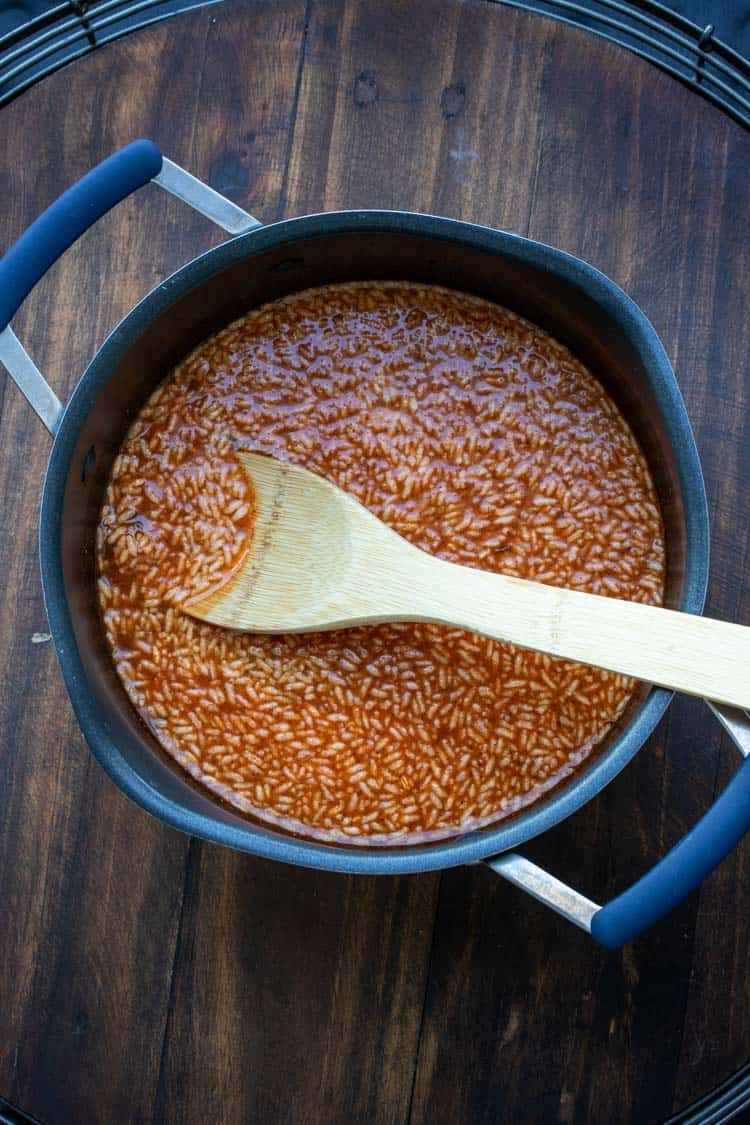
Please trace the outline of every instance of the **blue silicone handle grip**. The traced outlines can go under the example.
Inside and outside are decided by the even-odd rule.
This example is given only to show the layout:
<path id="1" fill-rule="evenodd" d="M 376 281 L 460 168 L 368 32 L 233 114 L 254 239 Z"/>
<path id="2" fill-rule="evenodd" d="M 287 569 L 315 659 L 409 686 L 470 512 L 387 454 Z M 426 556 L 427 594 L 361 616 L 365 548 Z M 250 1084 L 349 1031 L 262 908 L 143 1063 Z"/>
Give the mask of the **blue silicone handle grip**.
<path id="1" fill-rule="evenodd" d="M 750 758 L 747 758 L 729 784 L 696 826 L 649 872 L 625 892 L 600 909 L 591 920 L 591 933 L 595 940 L 607 948 L 617 948 L 638 936 L 682 901 L 735 847 L 750 827 Z"/>
<path id="2" fill-rule="evenodd" d="M 156 145 L 147 140 L 136 140 L 116 152 L 86 174 L 46 209 L 26 230 L 0 261 L 0 331 L 5 329 L 30 291 L 65 250 L 95 222 L 120 201 L 157 175 L 162 167 L 163 157 Z"/>

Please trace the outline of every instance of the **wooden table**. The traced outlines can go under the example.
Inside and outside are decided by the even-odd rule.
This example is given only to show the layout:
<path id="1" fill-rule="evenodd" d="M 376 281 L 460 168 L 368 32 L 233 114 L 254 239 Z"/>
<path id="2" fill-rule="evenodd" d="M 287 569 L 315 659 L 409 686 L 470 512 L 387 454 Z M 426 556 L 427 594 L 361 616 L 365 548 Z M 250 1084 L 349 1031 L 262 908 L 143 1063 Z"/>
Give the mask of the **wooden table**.
<path id="1" fill-rule="evenodd" d="M 0 1093 L 48 1123 L 307 1123 L 656 1122 L 691 1101 L 742 1064 L 750 1053 L 750 844 L 739 848 L 688 902 L 649 934 L 620 953 L 609 953 L 482 867 L 401 878 L 346 877 L 286 867 L 191 840 L 154 821 L 119 794 L 89 755 L 73 719 L 47 631 L 36 561 L 36 521 L 48 439 L 11 383 L 0 378 L 0 488 L 5 533 L 0 544 L 2 663 L 0 698 Z M 621 283 L 653 320 L 679 375 L 705 467 L 713 526 L 710 613 L 750 623 L 750 318 L 746 307 L 750 282 L 750 137 L 716 110 L 645 62 L 584 32 L 478 0 L 242 0 L 180 16 L 93 53 L 36 86 L 0 114 L 3 243 L 7 245 L 56 194 L 115 147 L 141 134 L 265 221 L 327 208 L 380 206 L 431 211 L 517 231 L 580 254 Z M 631 883 L 692 825 L 737 767 L 739 757 L 698 702 L 679 700 L 638 758 L 600 798 L 525 852 L 600 902 Z M 215 228 L 149 187 L 88 233 L 39 286 L 14 325 L 60 394 L 68 395 L 88 358 L 130 306 L 170 271 L 220 239 Z"/>

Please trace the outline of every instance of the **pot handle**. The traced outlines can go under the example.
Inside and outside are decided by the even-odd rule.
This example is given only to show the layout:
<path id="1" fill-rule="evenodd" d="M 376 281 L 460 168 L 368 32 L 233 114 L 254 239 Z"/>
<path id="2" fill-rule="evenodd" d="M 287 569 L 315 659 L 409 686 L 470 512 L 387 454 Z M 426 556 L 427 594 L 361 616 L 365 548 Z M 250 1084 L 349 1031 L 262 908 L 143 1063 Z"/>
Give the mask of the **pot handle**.
<path id="1" fill-rule="evenodd" d="M 64 408 L 11 329 L 10 321 L 32 289 L 64 251 L 95 222 L 126 197 L 151 180 L 188 203 L 231 234 L 243 233 L 262 225 L 258 220 L 163 156 L 156 144 L 147 140 L 137 140 L 120 149 L 91 170 L 49 206 L 26 230 L 0 261 L 0 359 L 51 433 L 56 432 Z"/>
<path id="2" fill-rule="evenodd" d="M 487 862 L 495 871 L 591 934 L 600 945 L 614 949 L 634 939 L 670 911 L 700 884 L 739 842 L 750 826 L 750 717 L 745 711 L 716 704 L 709 705 L 746 759 L 735 776 L 696 826 L 647 873 L 627 890 L 604 906 L 600 907 L 523 857 L 510 853 Z"/>

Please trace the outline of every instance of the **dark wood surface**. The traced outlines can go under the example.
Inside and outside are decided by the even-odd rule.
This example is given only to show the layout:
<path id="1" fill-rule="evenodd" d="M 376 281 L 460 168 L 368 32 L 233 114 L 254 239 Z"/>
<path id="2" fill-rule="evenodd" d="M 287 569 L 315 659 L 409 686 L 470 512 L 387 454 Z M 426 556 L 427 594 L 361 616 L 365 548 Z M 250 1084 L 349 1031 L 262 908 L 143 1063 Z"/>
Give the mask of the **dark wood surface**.
<path id="1" fill-rule="evenodd" d="M 481 867 L 403 878 L 346 877 L 286 867 L 193 841 L 152 820 L 118 793 L 89 755 L 75 724 L 49 642 L 37 566 L 36 524 L 48 439 L 14 387 L 0 378 L 0 569 L 0 1093 L 47 1123 L 307 1123 L 658 1122 L 713 1086 L 750 1056 L 750 846 L 746 843 L 673 915 L 623 952 L 609 953 Z M 265 220 L 328 208 L 380 206 L 434 211 L 528 234 L 586 257 L 621 283 L 651 317 L 674 363 L 696 431 L 708 485 L 712 522 L 711 613 L 750 623 L 750 318 L 746 312 L 750 278 L 750 135 L 648 64 L 585 33 L 479 0 L 265 0 L 208 7 L 122 39 L 48 78 L 0 113 L 2 242 L 7 245 L 57 193 L 115 147 L 139 135 L 151 136 L 166 153 Z M 600 902 L 625 887 L 689 828 L 736 769 L 738 756 L 699 703 L 679 700 L 638 758 L 599 799 L 524 851 Z M 69 394 L 90 355 L 131 305 L 168 273 L 221 238 L 209 224 L 149 186 L 99 224 L 52 270 L 16 319 L 15 329 L 62 396 Z"/>

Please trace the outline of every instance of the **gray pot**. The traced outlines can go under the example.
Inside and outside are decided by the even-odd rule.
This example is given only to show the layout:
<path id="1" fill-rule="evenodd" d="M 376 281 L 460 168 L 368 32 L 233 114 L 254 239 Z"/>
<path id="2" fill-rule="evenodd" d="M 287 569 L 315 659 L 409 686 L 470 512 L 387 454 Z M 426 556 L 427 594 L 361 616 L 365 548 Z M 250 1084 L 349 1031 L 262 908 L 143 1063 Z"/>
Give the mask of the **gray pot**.
<path id="1" fill-rule="evenodd" d="M 86 176 L 36 221 L 0 263 L 0 356 L 54 436 L 43 492 L 40 531 L 41 572 L 50 628 L 75 713 L 91 750 L 119 788 L 140 806 L 175 828 L 239 850 L 308 867 L 367 874 L 419 872 L 483 860 L 612 947 L 634 937 L 688 893 L 736 843 L 750 823 L 750 769 L 744 767 L 692 833 L 635 886 L 602 909 L 510 851 L 574 813 L 616 776 L 648 738 L 671 700 L 667 690 L 644 687 L 599 751 L 569 779 L 526 810 L 494 826 L 433 844 L 371 849 L 309 842 L 255 821 L 219 801 L 198 785 L 163 751 L 135 713 L 116 674 L 105 643 L 96 598 L 94 535 L 110 467 L 131 422 L 163 375 L 201 340 L 258 304 L 310 286 L 351 279 L 409 279 L 449 286 L 497 301 L 545 328 L 593 369 L 622 410 L 648 458 L 664 514 L 668 546 L 667 603 L 676 609 L 701 613 L 708 574 L 708 524 L 703 479 L 687 414 L 667 356 L 648 320 L 622 290 L 592 267 L 558 250 L 509 234 L 443 218 L 386 211 L 328 213 L 264 226 L 163 157 L 149 141 L 127 146 Z M 117 201 L 152 178 L 237 236 L 195 259 L 156 288 L 127 315 L 93 358 L 64 411 L 7 324 L 31 287 L 68 244 Z M 745 714 L 721 708 L 721 718 L 745 754 L 750 750 L 750 724 Z"/>

